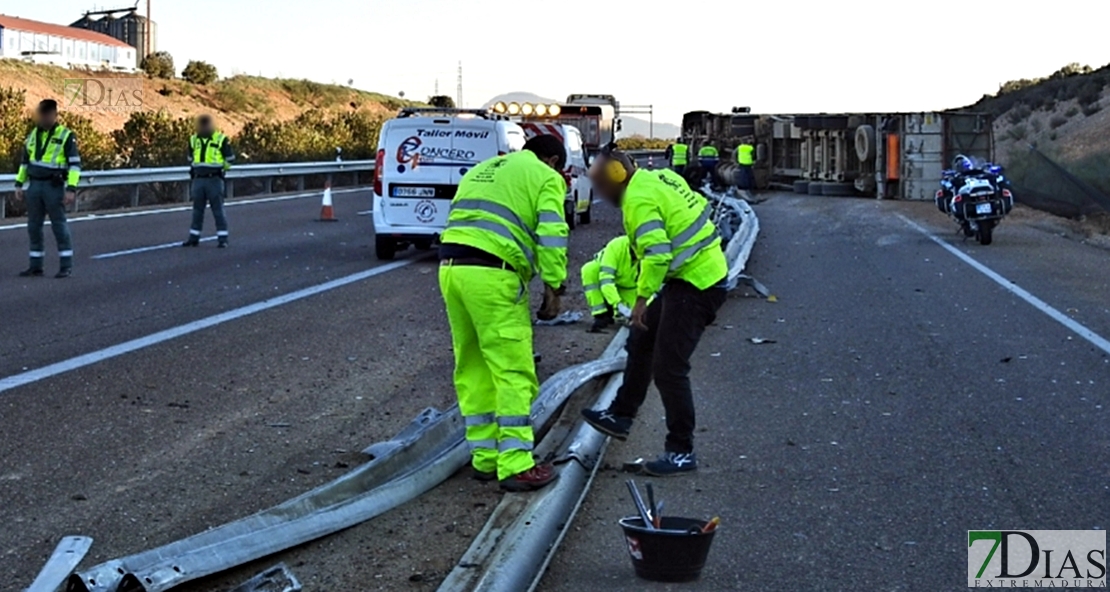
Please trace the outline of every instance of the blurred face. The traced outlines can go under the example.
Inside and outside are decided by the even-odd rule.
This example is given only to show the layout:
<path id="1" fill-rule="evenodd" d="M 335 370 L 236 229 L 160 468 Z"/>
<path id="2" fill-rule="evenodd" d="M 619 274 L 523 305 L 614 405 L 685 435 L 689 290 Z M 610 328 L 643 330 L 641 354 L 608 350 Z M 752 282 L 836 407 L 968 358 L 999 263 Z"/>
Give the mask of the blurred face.
<path id="1" fill-rule="evenodd" d="M 57 111 L 43 110 L 40 109 L 37 114 L 38 126 L 43 129 L 48 129 L 54 126 L 57 121 Z"/>
<path id="2" fill-rule="evenodd" d="M 200 135 L 211 135 L 214 131 L 214 126 L 211 121 L 198 120 L 197 127 L 197 133 Z"/>
<path id="3" fill-rule="evenodd" d="M 599 156 L 594 161 L 589 170 L 588 174 L 595 191 L 603 200 L 612 205 L 619 207 L 624 193 L 625 184 L 612 181 L 606 173 L 605 167 L 611 161 L 607 158 Z"/>

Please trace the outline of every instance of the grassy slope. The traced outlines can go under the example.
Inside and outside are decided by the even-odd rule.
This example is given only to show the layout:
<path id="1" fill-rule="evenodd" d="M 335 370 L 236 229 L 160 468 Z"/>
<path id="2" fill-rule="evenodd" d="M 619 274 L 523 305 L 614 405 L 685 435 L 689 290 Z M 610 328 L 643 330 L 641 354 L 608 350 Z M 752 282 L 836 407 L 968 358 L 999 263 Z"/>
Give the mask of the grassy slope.
<path id="1" fill-rule="evenodd" d="M 396 98 L 335 85 L 322 84 L 304 80 L 270 79 L 251 76 L 234 76 L 207 86 L 194 85 L 182 80 L 154 80 L 144 78 L 143 108 L 153 110 L 165 110 L 174 116 L 188 117 L 206 113 L 211 113 L 226 132 L 234 134 L 248 121 L 254 119 L 291 119 L 303 112 L 311 110 L 345 111 L 360 110 L 383 116 L 392 115 L 401 107 L 412 103 Z M 70 78 L 83 77 L 108 78 L 137 78 L 126 74 L 74 71 L 52 66 L 34 65 L 15 60 L 0 59 L 0 87 L 12 87 L 27 90 L 27 106 L 30 110 L 40 99 L 49 97 L 61 100 L 63 81 Z M 110 131 L 122 127 L 128 116 L 127 112 L 90 111 L 82 113 L 94 120 L 94 125 L 103 131 Z"/>

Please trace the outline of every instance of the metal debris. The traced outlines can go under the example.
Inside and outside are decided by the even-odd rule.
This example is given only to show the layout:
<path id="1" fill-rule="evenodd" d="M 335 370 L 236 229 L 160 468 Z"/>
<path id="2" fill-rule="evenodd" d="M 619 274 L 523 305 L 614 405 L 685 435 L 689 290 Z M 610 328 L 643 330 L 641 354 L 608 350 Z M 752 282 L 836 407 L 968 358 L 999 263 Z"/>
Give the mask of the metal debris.
<path id="1" fill-rule="evenodd" d="M 235 588 L 230 592 L 301 592 L 303 588 L 301 584 L 284 563 L 280 563 L 258 574 Z"/>

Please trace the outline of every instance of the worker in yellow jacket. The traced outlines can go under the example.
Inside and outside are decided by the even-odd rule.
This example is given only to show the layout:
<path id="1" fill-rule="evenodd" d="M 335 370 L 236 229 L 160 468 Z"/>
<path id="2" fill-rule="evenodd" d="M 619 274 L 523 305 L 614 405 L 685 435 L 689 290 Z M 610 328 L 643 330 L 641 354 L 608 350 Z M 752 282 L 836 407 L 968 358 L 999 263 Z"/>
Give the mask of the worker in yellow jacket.
<path id="1" fill-rule="evenodd" d="M 630 158 L 619 152 L 608 152 L 596 158 L 589 174 L 600 197 L 622 209 L 624 229 L 641 264 L 627 345 L 628 359 L 622 384 L 612 405 L 606 410 L 583 409 L 583 417 L 596 429 L 617 439 L 626 439 L 653 378 L 663 400 L 668 431 L 664 452 L 657 460 L 646 463 L 643 469 L 650 475 L 665 476 L 696 470 L 697 462 L 694 452 L 695 411 L 689 377 L 690 360 L 707 326 L 711 324 L 727 296 L 727 264 L 707 200 L 666 172 L 637 170 Z M 649 299 L 659 291 L 659 296 L 649 304 Z"/>
<path id="2" fill-rule="evenodd" d="M 595 257 L 582 266 L 581 275 L 587 304 L 594 320 L 590 332 L 600 332 L 612 325 L 615 313 L 625 318 L 631 317 L 631 309 L 635 302 L 637 269 L 635 255 L 631 249 L 630 242 L 627 236 L 620 236 L 610 241 Z"/>
<path id="3" fill-rule="evenodd" d="M 534 435 L 529 414 L 539 387 L 534 365 L 528 283 L 538 272 L 546 287 L 540 319 L 555 319 L 567 272 L 568 226 L 563 214 L 566 186 L 561 173 L 567 157 L 562 141 L 548 134 L 531 138 L 521 151 L 490 159 L 475 166 L 461 180 L 441 239 L 439 281 L 451 329 L 455 360 L 454 382 L 472 456 L 473 477 L 482 480 L 499 480 L 502 490 L 527 491 L 543 487 L 559 477 L 552 465 L 536 465 L 533 457 Z"/>

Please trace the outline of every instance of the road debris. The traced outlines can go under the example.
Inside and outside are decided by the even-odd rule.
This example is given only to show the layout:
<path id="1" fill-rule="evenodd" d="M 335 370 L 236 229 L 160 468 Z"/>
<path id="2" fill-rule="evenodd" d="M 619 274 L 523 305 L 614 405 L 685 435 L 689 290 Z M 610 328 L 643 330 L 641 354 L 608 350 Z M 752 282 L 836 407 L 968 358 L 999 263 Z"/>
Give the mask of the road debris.
<path id="1" fill-rule="evenodd" d="M 535 320 L 535 326 L 555 326 L 572 324 L 576 323 L 582 319 L 585 315 L 580 311 L 564 311 L 554 319 L 548 320 Z"/>
<path id="2" fill-rule="evenodd" d="M 764 344 L 773 344 L 778 343 L 774 340 L 755 337 L 748 339 L 753 344 L 759 345 Z"/>
<path id="3" fill-rule="evenodd" d="M 231 592 L 301 592 L 303 589 L 301 584 L 295 576 L 284 563 L 280 563 L 255 576 L 232 590 Z"/>

